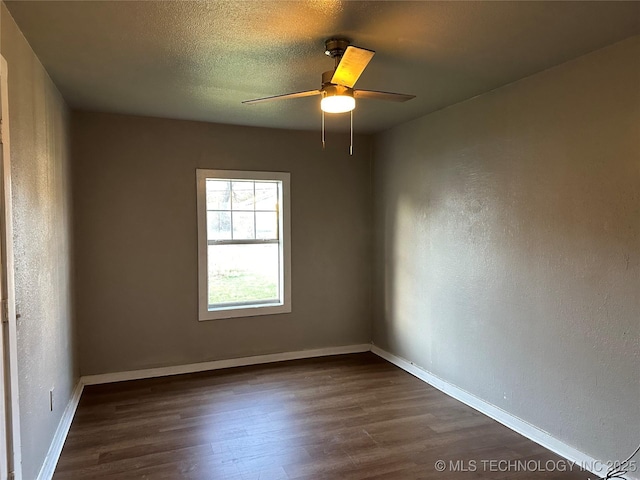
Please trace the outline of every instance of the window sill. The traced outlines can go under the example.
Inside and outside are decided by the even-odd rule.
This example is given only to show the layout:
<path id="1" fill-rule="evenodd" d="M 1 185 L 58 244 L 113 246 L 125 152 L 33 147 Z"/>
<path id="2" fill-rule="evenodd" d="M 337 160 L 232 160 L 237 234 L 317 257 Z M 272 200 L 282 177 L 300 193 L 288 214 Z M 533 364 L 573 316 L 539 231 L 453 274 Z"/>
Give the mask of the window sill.
<path id="1" fill-rule="evenodd" d="M 249 306 L 220 308 L 204 311 L 200 311 L 198 320 L 201 321 L 217 320 L 235 318 L 260 316 L 265 315 L 273 315 L 278 314 L 291 313 L 291 306 L 287 304 L 278 305 L 270 304 L 257 305 Z"/>

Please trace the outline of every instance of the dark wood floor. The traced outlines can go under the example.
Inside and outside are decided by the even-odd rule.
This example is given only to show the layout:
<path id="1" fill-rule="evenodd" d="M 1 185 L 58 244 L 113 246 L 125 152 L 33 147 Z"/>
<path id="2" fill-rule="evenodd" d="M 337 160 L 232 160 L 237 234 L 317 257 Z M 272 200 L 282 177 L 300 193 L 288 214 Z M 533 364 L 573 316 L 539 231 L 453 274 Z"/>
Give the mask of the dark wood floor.
<path id="1" fill-rule="evenodd" d="M 123 479 L 260 480 L 297 479 L 301 480 L 412 479 L 588 479 L 587 473 L 530 471 L 534 465 L 549 466 L 560 458 L 370 353 L 285 362 L 202 373 L 86 387 L 54 476 L 54 480 Z M 438 473 L 434 464 L 439 458 L 446 462 L 445 470 Z M 517 467 L 505 463 L 516 460 L 528 461 Z"/>

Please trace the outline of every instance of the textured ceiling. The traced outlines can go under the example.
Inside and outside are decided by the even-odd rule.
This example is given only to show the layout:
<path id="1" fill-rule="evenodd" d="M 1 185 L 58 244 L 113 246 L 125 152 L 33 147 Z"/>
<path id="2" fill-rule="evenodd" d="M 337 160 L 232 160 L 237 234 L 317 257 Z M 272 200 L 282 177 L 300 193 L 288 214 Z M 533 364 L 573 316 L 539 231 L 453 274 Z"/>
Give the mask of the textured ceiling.
<path id="1" fill-rule="evenodd" d="M 321 73 L 332 68 L 332 60 L 323 54 L 325 38 L 344 35 L 355 44 L 378 52 L 358 82 L 358 88 L 412 93 L 418 97 L 404 104 L 360 99 L 354 115 L 357 132 L 379 131 L 490 90 L 630 36 L 640 33 L 640 2 L 356 2 L 315 0 L 305 2 L 263 1 L 145 1 L 141 2 L 91 1 L 11 1 L 5 2 L 24 34 L 72 108 L 281 128 L 316 129 L 320 126 L 319 97 L 310 97 L 249 106 L 240 104 L 242 100 L 320 87 Z M 344 128 L 348 114 L 327 118 L 329 128 Z"/>

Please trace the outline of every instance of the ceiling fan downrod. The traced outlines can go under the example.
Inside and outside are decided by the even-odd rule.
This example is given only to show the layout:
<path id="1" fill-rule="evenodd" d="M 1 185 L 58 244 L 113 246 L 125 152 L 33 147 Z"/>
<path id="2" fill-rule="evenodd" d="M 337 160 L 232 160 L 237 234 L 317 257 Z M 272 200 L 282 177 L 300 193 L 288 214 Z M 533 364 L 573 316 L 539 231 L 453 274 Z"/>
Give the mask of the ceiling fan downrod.
<path id="1" fill-rule="evenodd" d="M 342 38 L 335 38 L 333 39 L 329 39 L 325 41 L 325 55 L 329 56 L 335 60 L 334 70 L 338 65 L 345 51 L 350 44 L 349 40 Z"/>

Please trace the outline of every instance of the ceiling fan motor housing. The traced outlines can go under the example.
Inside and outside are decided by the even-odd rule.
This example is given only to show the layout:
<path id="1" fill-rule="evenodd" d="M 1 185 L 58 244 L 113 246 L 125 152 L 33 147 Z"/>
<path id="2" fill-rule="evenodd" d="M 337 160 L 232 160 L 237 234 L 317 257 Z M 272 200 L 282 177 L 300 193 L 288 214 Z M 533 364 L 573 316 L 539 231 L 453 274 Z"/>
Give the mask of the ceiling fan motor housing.
<path id="1" fill-rule="evenodd" d="M 336 69 L 332 70 L 326 71 L 322 73 L 322 86 L 320 90 L 324 96 L 331 96 L 340 95 L 353 96 L 354 90 L 348 87 L 332 83 L 331 81 Z"/>
<path id="2" fill-rule="evenodd" d="M 335 72 L 335 69 L 331 70 L 330 70 L 323 72 L 322 77 L 322 86 L 328 85 L 331 84 L 331 80 Z"/>
<path id="3" fill-rule="evenodd" d="M 354 93 L 353 89 L 345 86 L 332 84 L 323 84 L 322 91 L 323 96 L 349 96 L 353 97 Z"/>

